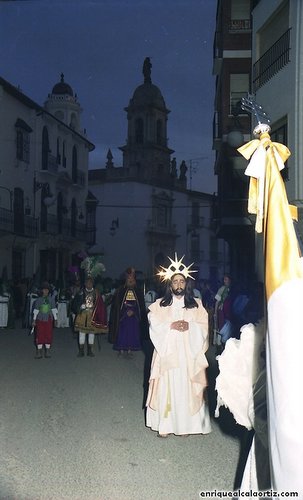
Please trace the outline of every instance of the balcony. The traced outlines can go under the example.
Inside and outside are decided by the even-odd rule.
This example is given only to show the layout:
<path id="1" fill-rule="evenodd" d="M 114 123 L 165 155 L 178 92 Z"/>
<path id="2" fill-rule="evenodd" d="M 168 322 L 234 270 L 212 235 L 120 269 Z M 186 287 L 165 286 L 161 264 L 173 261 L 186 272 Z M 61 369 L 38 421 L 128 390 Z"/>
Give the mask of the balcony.
<path id="1" fill-rule="evenodd" d="M 263 55 L 253 66 L 253 91 L 255 92 L 262 86 L 266 83 L 276 74 L 284 67 L 290 62 L 290 33 L 291 29 L 288 29 Z"/>
<path id="2" fill-rule="evenodd" d="M 0 207 L 0 235 L 8 234 L 14 232 L 14 223 L 13 212 L 7 209 Z"/>
<path id="3" fill-rule="evenodd" d="M 24 233 L 21 235 L 28 238 L 37 238 L 38 232 L 38 219 L 36 219 L 32 216 L 26 215 L 24 217 Z"/>
<path id="4" fill-rule="evenodd" d="M 43 171 L 47 171 L 51 173 L 57 173 L 59 165 L 58 166 L 57 156 L 55 156 L 50 153 L 48 153 L 46 157 L 43 159 L 42 164 L 42 169 Z"/>
<path id="5" fill-rule="evenodd" d="M 249 19 L 230 19 L 228 28 L 230 33 L 232 34 L 237 33 L 250 32 L 251 30 L 251 20 Z"/>
<path id="6" fill-rule="evenodd" d="M 148 219 L 147 224 L 147 232 L 152 233 L 171 234 L 175 235 L 176 233 L 176 225 L 174 224 L 166 224 L 168 225 L 161 224 L 161 225 L 155 222 L 150 219 Z"/>
<path id="7" fill-rule="evenodd" d="M 87 237 L 86 232 L 86 224 L 75 220 L 73 225 L 71 219 L 65 217 L 59 218 L 55 215 L 51 214 L 47 214 L 47 218 L 42 218 L 40 225 L 40 231 L 49 235 L 52 235 L 63 239 L 71 239 L 75 238 L 81 241 L 86 241 Z"/>
<path id="8" fill-rule="evenodd" d="M 20 216 L 20 214 L 15 215 L 13 211 L 0 207 L 0 236 L 11 234 L 28 238 L 36 238 L 38 233 L 38 220 L 33 217 L 34 216 L 26 215 Z"/>

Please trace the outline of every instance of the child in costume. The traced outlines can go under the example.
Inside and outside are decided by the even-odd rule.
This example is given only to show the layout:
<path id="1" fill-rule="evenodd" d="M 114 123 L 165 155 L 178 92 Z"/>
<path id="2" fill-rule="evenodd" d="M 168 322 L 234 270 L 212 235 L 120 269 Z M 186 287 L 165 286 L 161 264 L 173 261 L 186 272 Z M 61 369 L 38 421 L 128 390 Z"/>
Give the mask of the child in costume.
<path id="1" fill-rule="evenodd" d="M 33 326 L 35 329 L 35 341 L 37 349 L 35 358 L 40 360 L 43 356 L 43 347 L 45 347 L 44 354 L 45 358 L 51 358 L 50 351 L 53 338 L 53 332 L 54 320 L 56 323 L 58 312 L 54 298 L 49 295 L 50 289 L 50 285 L 46 282 L 44 282 L 41 287 L 42 291 L 42 295 L 35 300 L 33 307 Z"/>

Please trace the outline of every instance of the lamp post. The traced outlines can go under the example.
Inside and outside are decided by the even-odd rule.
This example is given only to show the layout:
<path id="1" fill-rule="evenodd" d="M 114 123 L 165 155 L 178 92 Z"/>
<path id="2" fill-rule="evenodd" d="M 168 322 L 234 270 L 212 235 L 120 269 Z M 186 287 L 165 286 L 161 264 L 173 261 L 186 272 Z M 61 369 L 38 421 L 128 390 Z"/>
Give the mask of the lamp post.
<path id="1" fill-rule="evenodd" d="M 34 219 L 36 215 L 36 193 L 41 189 L 45 188 L 47 191 L 47 195 L 50 196 L 49 189 L 50 191 L 49 184 L 47 183 L 38 182 L 36 179 L 36 175 L 34 175 L 33 184 L 34 202 L 34 206 L 33 210 L 34 214 Z"/>
<path id="2" fill-rule="evenodd" d="M 13 207 L 13 191 L 8 188 L 4 186 L 0 186 L 0 189 L 2 189 L 9 193 L 10 206 L 10 210 L 12 213 Z"/>
<path id="3" fill-rule="evenodd" d="M 113 219 L 111 224 L 110 231 L 111 236 L 115 236 L 116 232 L 116 231 L 119 227 L 119 219 L 118 217 L 115 219 Z"/>

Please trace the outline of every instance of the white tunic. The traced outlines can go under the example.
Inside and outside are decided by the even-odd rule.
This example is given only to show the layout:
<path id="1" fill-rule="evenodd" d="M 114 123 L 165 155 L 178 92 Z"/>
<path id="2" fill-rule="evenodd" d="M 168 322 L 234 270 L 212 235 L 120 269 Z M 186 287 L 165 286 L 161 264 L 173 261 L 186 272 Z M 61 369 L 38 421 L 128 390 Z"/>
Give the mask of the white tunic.
<path id="1" fill-rule="evenodd" d="M 168 434 L 172 433 L 176 435 L 189 434 L 205 434 L 211 432 L 210 418 L 208 408 L 204 398 L 204 392 L 207 385 L 206 376 L 207 360 L 204 354 L 208 347 L 208 318 L 207 313 L 199 299 L 195 299 L 198 304 L 198 308 L 184 309 L 184 297 L 179 299 L 174 296 L 172 305 L 167 307 L 160 307 L 160 298 L 150 306 L 149 320 L 150 324 L 150 336 L 155 348 L 152 363 L 147 402 L 146 425 L 161 434 Z M 171 330 L 170 325 L 177 320 L 183 320 L 189 322 L 189 330 L 182 332 Z"/>

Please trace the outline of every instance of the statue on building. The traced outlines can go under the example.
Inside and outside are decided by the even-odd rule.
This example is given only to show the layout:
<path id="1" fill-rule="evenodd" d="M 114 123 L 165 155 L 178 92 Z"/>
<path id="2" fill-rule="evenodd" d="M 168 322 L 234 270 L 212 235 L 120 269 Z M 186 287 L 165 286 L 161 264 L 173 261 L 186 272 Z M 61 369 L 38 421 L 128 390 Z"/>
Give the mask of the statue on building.
<path id="1" fill-rule="evenodd" d="M 186 177 L 187 167 L 185 162 L 184 159 L 181 163 L 180 168 L 180 173 L 179 180 L 182 181 L 186 181 Z"/>
<path id="2" fill-rule="evenodd" d="M 146 57 L 143 64 L 143 68 L 142 70 L 144 77 L 144 83 L 151 83 L 151 71 L 152 65 L 150 59 L 150 57 Z"/>

